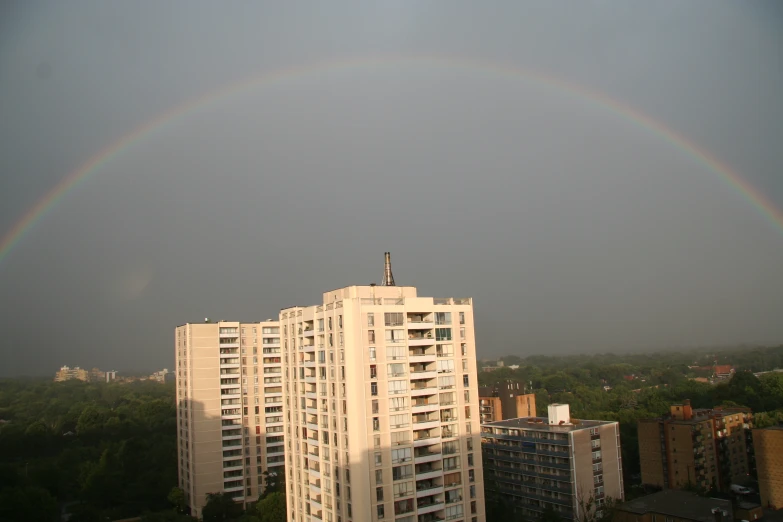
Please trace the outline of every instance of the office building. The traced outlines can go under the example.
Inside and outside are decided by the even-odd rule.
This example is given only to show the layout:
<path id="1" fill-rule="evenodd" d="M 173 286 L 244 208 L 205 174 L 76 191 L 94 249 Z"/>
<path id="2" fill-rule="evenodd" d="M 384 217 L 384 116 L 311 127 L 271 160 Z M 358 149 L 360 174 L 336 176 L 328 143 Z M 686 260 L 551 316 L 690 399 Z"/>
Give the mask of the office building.
<path id="1" fill-rule="evenodd" d="M 415 287 L 394 286 L 388 254 L 384 282 L 379 286 L 352 286 L 324 293 L 322 302 L 314 306 L 284 308 L 279 315 L 283 342 L 286 406 L 285 410 L 288 522 L 365 522 L 388 520 L 399 522 L 427 522 L 441 520 L 484 522 L 484 512 L 472 299 L 418 297 Z"/>
<path id="2" fill-rule="evenodd" d="M 753 430 L 753 441 L 755 449 L 755 455 L 759 492 L 761 499 L 761 505 L 766 508 L 783 509 L 783 424 L 772 427 Z"/>
<path id="3" fill-rule="evenodd" d="M 531 393 L 525 393 L 524 385 L 519 383 L 507 383 L 490 387 L 479 388 L 480 420 L 482 424 L 502 420 L 526 417 L 537 417 L 535 395 Z"/>
<path id="4" fill-rule="evenodd" d="M 194 516 L 200 516 L 208 493 L 229 492 L 236 501 L 246 504 L 256 501 L 265 483 L 264 472 L 277 473 L 284 467 L 282 376 L 279 329 L 277 321 L 254 323 L 214 322 L 188 323 L 175 329 L 179 485 L 185 492 L 186 500 Z"/>
<path id="5" fill-rule="evenodd" d="M 561 518 L 568 520 L 587 520 L 586 507 L 598 517 L 607 497 L 619 502 L 624 499 L 619 426 L 617 422 L 571 419 L 568 404 L 553 404 L 548 406 L 548 417 L 531 417 L 505 420 L 481 424 L 484 476 L 488 502 L 498 502 L 502 497 L 519 515 L 536 520 L 548 508 L 554 509 Z"/>
<path id="6" fill-rule="evenodd" d="M 752 471 L 752 448 L 750 429 L 752 425 L 752 413 L 748 408 L 736 407 L 719 407 L 711 409 L 693 409 L 689 400 L 681 404 L 671 405 L 669 416 L 653 419 L 643 419 L 638 422 L 638 435 L 642 480 L 642 484 L 665 488 L 680 489 L 690 487 L 719 490 L 727 492 L 732 484 L 746 483 Z"/>

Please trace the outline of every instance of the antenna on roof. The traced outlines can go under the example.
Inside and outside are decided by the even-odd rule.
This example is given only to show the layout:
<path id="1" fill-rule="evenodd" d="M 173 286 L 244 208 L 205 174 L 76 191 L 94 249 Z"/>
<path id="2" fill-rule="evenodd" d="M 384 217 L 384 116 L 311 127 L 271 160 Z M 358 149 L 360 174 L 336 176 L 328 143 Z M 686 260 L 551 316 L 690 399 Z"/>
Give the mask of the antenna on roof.
<path id="1" fill-rule="evenodd" d="M 384 274 L 381 286 L 396 286 L 394 280 L 391 269 L 390 252 L 385 252 L 385 267 Z"/>

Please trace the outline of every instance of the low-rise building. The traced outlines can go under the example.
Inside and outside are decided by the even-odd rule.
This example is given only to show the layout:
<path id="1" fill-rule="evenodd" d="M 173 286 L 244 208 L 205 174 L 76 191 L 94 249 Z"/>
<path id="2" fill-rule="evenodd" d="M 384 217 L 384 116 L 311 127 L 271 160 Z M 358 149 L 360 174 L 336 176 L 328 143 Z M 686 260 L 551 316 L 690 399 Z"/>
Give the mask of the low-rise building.
<path id="1" fill-rule="evenodd" d="M 612 522 L 731 522 L 733 518 L 732 504 L 730 500 L 702 497 L 692 492 L 677 490 L 665 490 L 616 505 Z"/>
<path id="2" fill-rule="evenodd" d="M 89 375 L 87 371 L 78 367 L 71 368 L 67 366 L 63 366 L 56 374 L 54 381 L 57 382 L 63 382 L 68 380 L 77 379 L 86 382 L 89 380 Z"/>
<path id="3" fill-rule="evenodd" d="M 479 388 L 479 406 L 482 423 L 492 422 L 509 419 L 525 417 L 536 417 L 536 408 L 535 395 L 531 393 L 525 393 L 524 385 L 517 383 L 508 383 L 504 386 L 485 387 Z"/>
<path id="4" fill-rule="evenodd" d="M 498 421 L 482 424 L 482 449 L 487 503 L 496 502 L 501 498 L 507 499 L 515 512 L 529 518 L 538 518 L 548 508 L 552 508 L 565 520 L 584 520 L 586 505 L 597 516 L 608 497 L 620 502 L 624 499 L 619 426 L 617 422 L 608 421 L 571 419 L 568 404 L 553 404 L 548 407 L 548 417 L 530 417 Z"/>

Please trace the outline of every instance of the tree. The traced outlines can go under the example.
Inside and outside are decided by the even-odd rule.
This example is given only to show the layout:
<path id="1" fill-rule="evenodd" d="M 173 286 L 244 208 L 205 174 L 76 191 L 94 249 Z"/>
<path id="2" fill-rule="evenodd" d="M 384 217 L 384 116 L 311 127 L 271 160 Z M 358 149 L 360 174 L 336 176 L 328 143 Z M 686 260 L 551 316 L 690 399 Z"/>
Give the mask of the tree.
<path id="1" fill-rule="evenodd" d="M 202 511 L 202 517 L 204 522 L 231 522 L 243 515 L 243 510 L 241 505 L 233 500 L 230 493 L 210 493 L 206 495 L 207 501 Z"/>
<path id="2" fill-rule="evenodd" d="M 181 488 L 175 487 L 172 488 L 167 497 L 167 500 L 173 505 L 175 510 L 179 513 L 185 513 L 186 506 L 185 493 Z"/>
<path id="3" fill-rule="evenodd" d="M 277 491 L 270 494 L 256 504 L 256 511 L 261 522 L 285 522 L 287 518 L 287 513 L 286 498 L 284 493 Z"/>
<path id="4" fill-rule="evenodd" d="M 45 489 L 34 487 L 22 487 L 4 489 L 0 495 L 0 522 L 9 522 L 25 521 L 34 522 L 49 522 L 57 518 L 58 510 L 56 501 Z"/>

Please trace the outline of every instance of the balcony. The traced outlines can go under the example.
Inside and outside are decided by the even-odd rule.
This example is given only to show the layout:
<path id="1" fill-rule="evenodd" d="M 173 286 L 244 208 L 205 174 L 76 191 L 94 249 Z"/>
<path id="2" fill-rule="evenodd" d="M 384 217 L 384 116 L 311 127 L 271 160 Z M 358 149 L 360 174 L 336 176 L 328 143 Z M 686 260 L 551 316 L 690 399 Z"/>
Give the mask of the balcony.
<path id="1" fill-rule="evenodd" d="M 414 414 L 413 421 L 413 430 L 428 430 L 440 427 L 440 422 L 437 417 L 433 418 L 429 418 L 425 416 L 419 416 L 418 418 Z"/>
<path id="2" fill-rule="evenodd" d="M 431 480 L 427 480 L 425 481 L 417 482 L 416 489 L 416 497 L 419 498 L 442 493 L 444 492 L 444 488 L 442 484 L 437 484 Z"/>
<path id="3" fill-rule="evenodd" d="M 437 383 L 434 381 L 431 383 L 416 383 L 411 386 L 410 391 L 412 397 L 431 395 L 438 393 Z"/>
<path id="4" fill-rule="evenodd" d="M 421 413 L 432 412 L 437 410 L 440 406 L 437 400 L 427 401 L 429 400 L 417 400 L 412 402 L 411 408 L 412 414 Z"/>
<path id="5" fill-rule="evenodd" d="M 413 335 L 409 336 L 408 341 L 408 346 L 414 347 L 415 346 L 429 346 L 434 345 L 435 341 L 434 337 L 430 334 L 425 336 L 421 335 Z"/>
<path id="6" fill-rule="evenodd" d="M 420 453 L 416 453 L 414 457 L 414 464 L 422 464 L 430 462 L 434 462 L 441 459 L 443 456 L 443 454 L 439 452 L 422 452 Z"/>
<path id="7" fill-rule="evenodd" d="M 421 502 L 417 503 L 417 513 L 420 515 L 431 513 L 444 509 L 444 503 L 442 499 L 437 501 L 425 502 Z"/>

